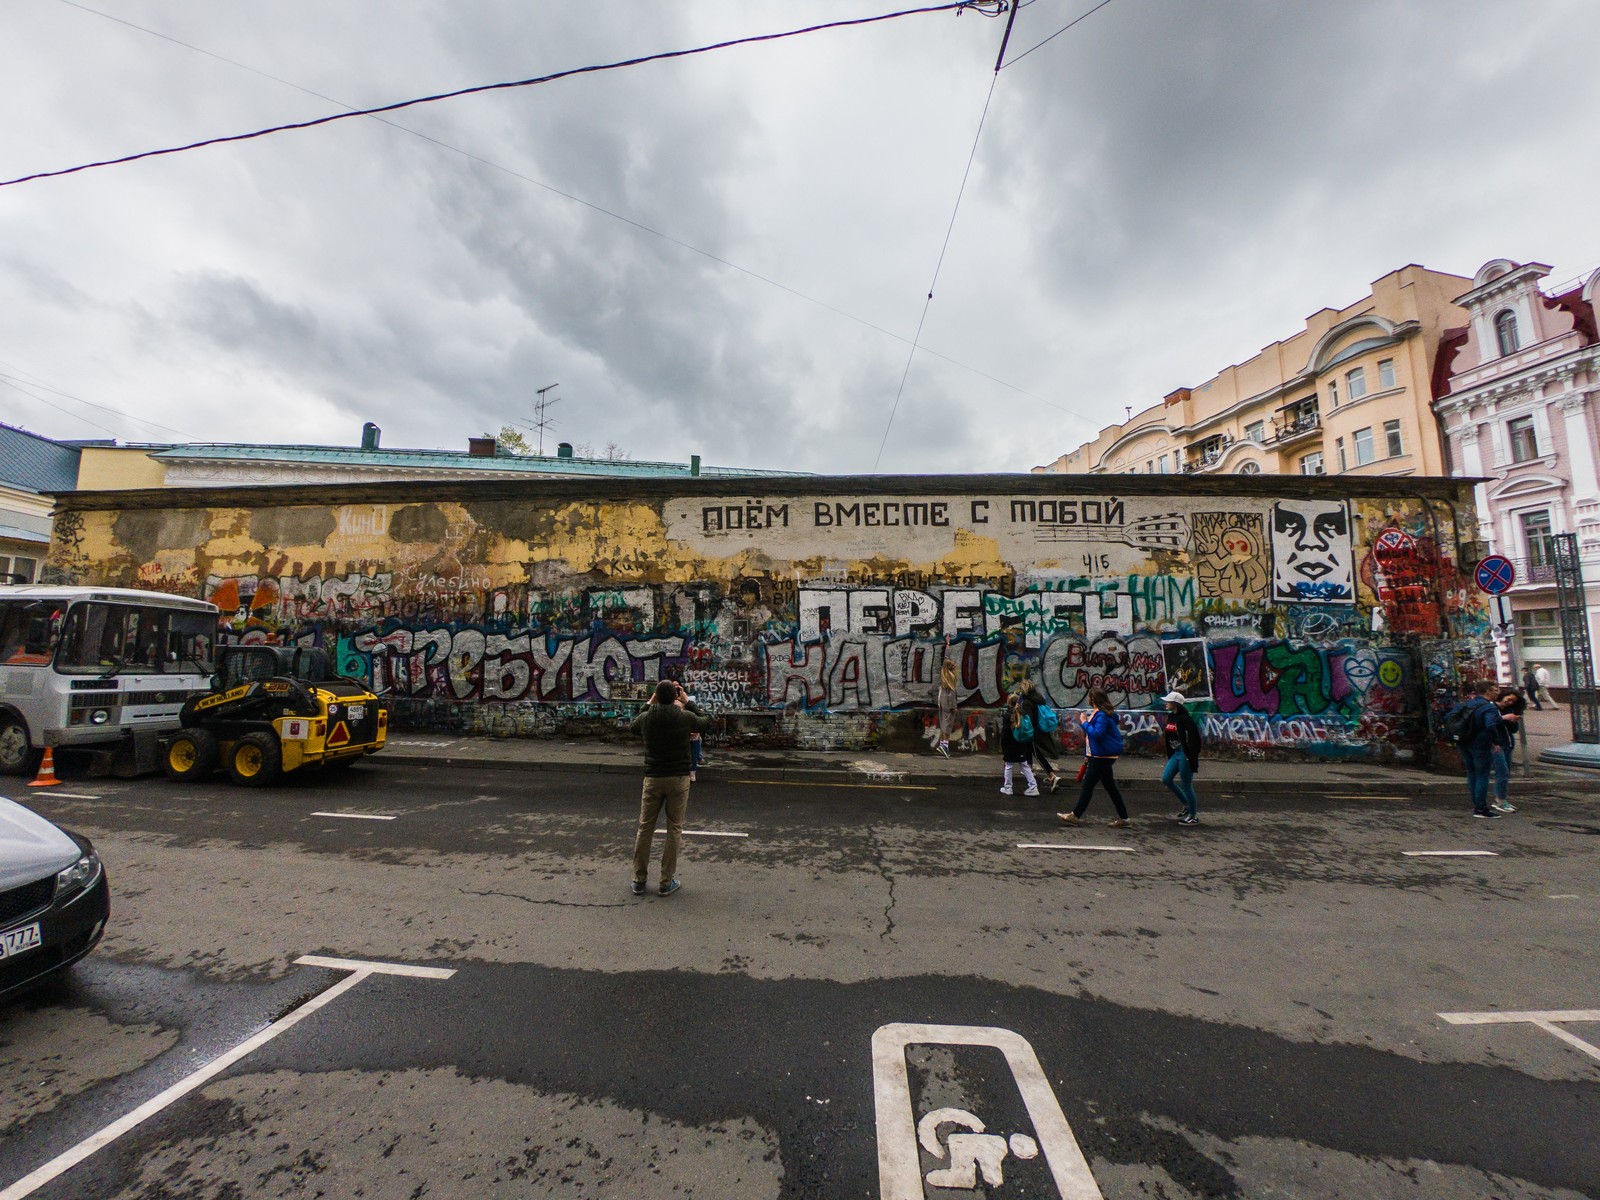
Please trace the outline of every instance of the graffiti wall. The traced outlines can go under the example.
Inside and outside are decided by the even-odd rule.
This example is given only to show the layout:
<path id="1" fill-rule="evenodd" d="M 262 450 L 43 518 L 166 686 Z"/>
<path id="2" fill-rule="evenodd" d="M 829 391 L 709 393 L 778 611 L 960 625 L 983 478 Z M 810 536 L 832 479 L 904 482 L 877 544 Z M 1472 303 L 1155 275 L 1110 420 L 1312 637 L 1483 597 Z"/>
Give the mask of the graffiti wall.
<path id="1" fill-rule="evenodd" d="M 965 749 L 992 746 L 994 710 L 1022 679 L 1035 679 L 1057 707 L 1076 708 L 1094 687 L 1112 695 L 1135 747 L 1157 741 L 1159 696 L 1174 688 L 1188 698 L 1219 752 L 1395 760 L 1426 758 L 1439 698 L 1491 656 L 1482 599 L 1463 576 L 1457 537 L 1474 528 L 1470 489 L 1445 480 L 1410 480 L 1398 500 L 1381 481 L 1030 477 L 696 481 L 703 494 L 682 495 L 680 483 L 376 485 L 295 495 L 246 488 L 108 498 L 89 494 L 63 500 L 50 566 L 54 579 L 185 592 L 218 604 L 229 639 L 314 644 L 394 700 L 398 724 L 509 737 L 613 730 L 663 677 L 681 680 L 722 721 L 723 736 L 810 746 L 926 746 L 942 664 L 957 663 Z"/>

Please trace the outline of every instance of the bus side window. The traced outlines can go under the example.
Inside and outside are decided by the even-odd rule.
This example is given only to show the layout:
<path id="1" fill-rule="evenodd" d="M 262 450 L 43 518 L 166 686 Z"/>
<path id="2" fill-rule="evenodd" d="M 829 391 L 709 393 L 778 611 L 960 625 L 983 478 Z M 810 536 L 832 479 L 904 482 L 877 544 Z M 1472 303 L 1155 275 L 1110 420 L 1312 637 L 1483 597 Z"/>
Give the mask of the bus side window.
<path id="1" fill-rule="evenodd" d="M 30 609 L 27 616 L 24 640 L 24 652 L 31 656 L 40 656 L 47 661 L 54 652 L 61 623 L 61 613 L 50 606 L 36 605 Z"/>
<path id="2" fill-rule="evenodd" d="M 19 665 L 48 665 L 54 647 L 54 625 L 51 605 L 14 602 L 0 606 L 0 663 Z"/>

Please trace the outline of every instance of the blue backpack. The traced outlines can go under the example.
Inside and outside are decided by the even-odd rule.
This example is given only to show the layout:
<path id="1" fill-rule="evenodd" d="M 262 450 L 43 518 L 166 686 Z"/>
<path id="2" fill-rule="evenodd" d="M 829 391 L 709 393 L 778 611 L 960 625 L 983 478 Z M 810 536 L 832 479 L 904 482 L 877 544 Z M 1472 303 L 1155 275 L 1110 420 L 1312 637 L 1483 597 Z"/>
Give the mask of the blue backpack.
<path id="1" fill-rule="evenodd" d="M 1013 731 L 1013 737 L 1020 742 L 1027 742 L 1033 740 L 1035 732 L 1032 720 L 1026 713 L 1020 714 Z"/>
<path id="2" fill-rule="evenodd" d="M 1046 705 L 1040 705 L 1037 709 L 1037 724 L 1040 731 L 1048 733 L 1055 732 L 1058 727 L 1058 715 L 1052 706 Z"/>

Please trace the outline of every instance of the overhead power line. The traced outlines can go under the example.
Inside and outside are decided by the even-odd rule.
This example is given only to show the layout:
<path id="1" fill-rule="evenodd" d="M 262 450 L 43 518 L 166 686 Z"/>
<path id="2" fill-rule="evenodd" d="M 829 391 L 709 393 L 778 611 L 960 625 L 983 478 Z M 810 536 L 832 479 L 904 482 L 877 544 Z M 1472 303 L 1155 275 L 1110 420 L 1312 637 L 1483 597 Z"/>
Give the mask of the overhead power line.
<path id="1" fill-rule="evenodd" d="M 914 340 L 849 311 L 648 224 L 588 200 L 556 186 L 434 136 L 379 115 L 372 115 L 371 119 L 488 168 L 534 186 L 728 268 L 908 346 Z M 364 115 L 355 106 L 295 82 L 195 44 L 73 0 L 57 0 L 62 4 L 119 24 L 202 55 L 348 110 L 351 115 Z M 1101 427 L 1101 420 L 923 345 L 920 351 L 1074 418 L 1094 429 Z M 1026 8 L 1038 0 L 1023 0 L 1016 8 Z"/>
<path id="2" fill-rule="evenodd" d="M 0 181 L 0 188 L 219 145 L 246 141 L 280 133 L 313 128 L 357 117 L 372 116 L 471 95 L 536 86 L 576 76 L 602 72 L 712 52 L 743 45 L 786 39 L 832 29 L 868 25 L 910 16 L 968 9 L 992 17 L 1006 10 L 1005 0 L 952 0 L 954 2 L 818 24 L 780 32 L 755 35 L 684 49 L 660 52 L 617 61 L 562 70 L 535 77 L 474 86 L 361 109 L 350 110 L 304 121 L 281 124 L 245 133 L 224 136 L 77 165 Z"/>
<path id="3" fill-rule="evenodd" d="M 117 432 L 87 417 L 63 407 L 29 389 L 36 388 L 62 398 L 134 423 L 165 431 L 190 440 L 191 435 L 181 430 L 139 417 L 115 408 L 86 400 L 32 378 L 26 378 L 27 372 L 16 375 L 0 372 L 0 383 L 66 415 L 116 436 Z M 18 371 L 22 370 L 13 366 L 11 370 Z"/>
<path id="4" fill-rule="evenodd" d="M 1095 7 L 1082 14 L 1041 41 L 1015 57 L 1010 63 L 1004 63 L 1003 66 L 1011 66 L 1051 41 L 1110 4 L 1113 0 L 1102 0 Z"/>

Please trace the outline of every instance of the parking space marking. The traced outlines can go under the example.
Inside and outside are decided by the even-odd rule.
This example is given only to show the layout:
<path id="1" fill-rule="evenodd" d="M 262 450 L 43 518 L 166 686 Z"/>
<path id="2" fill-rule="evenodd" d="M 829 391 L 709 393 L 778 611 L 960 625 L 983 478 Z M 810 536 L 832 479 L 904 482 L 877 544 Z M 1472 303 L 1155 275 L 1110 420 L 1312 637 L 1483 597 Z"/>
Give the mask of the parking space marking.
<path id="1" fill-rule="evenodd" d="M 915 790 L 932 791 L 938 789 L 932 785 L 816 782 L 808 781 L 777 781 L 750 779 L 727 779 L 727 783 L 758 785 L 766 787 L 779 786 L 789 786 L 813 788 L 838 788 L 892 790 Z"/>
<path id="2" fill-rule="evenodd" d="M 1136 848 L 1131 847 L 1081 844 L 1031 843 L 1018 843 L 1017 849 L 1051 849 L 1087 851 L 1126 852 L 1136 852 Z"/>
<path id="3" fill-rule="evenodd" d="M 313 811 L 310 816 L 349 819 L 389 821 L 397 818 L 393 815 L 385 815 L 347 812 Z"/>
<path id="4" fill-rule="evenodd" d="M 749 838 L 749 833 L 703 830 L 696 830 L 686 829 L 682 831 L 683 836 L 698 836 L 732 838 Z M 664 837 L 667 831 L 658 828 L 653 836 Z"/>
<path id="5" fill-rule="evenodd" d="M 1428 850 L 1426 851 L 1402 851 L 1403 856 L 1416 857 L 1499 857 L 1499 852 L 1480 850 Z"/>
<path id="6" fill-rule="evenodd" d="M 1464 1025 L 1511 1024 L 1532 1024 L 1600 1062 L 1600 1048 L 1560 1027 L 1560 1023 L 1579 1022 L 1600 1022 L 1600 1010 L 1545 1010 L 1541 1011 L 1478 1012 L 1437 1013 L 1440 1018 L 1452 1024 Z"/>
<path id="7" fill-rule="evenodd" d="M 878 1028 L 871 1041 L 881 1200 L 923 1200 L 925 1193 L 919 1146 L 951 1165 L 930 1172 L 926 1181 L 936 1187 L 976 1187 L 978 1171 L 989 1186 L 1002 1186 L 1005 1155 L 1031 1160 L 1042 1151 L 1059 1195 L 1064 1200 L 1103 1200 L 1103 1196 L 1037 1057 L 1028 1041 L 1012 1030 L 990 1027 L 910 1024 L 895 1023 Z M 1008 1138 L 986 1132 L 984 1122 L 974 1114 L 954 1109 L 936 1109 L 916 1119 L 905 1049 L 913 1044 L 992 1047 L 1002 1051 L 1037 1138 L 1015 1133 Z M 971 1132 L 939 1138 L 941 1126 L 951 1123 Z"/>
<path id="8" fill-rule="evenodd" d="M 376 973 L 433 979 L 449 979 L 454 970 L 304 955 L 296 964 L 350 971 L 349 975 L 240 1044 L 189 1075 L 109 1125 L 0 1191 L 0 1200 L 21 1200 L 199 1087 Z"/>

